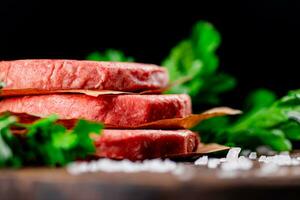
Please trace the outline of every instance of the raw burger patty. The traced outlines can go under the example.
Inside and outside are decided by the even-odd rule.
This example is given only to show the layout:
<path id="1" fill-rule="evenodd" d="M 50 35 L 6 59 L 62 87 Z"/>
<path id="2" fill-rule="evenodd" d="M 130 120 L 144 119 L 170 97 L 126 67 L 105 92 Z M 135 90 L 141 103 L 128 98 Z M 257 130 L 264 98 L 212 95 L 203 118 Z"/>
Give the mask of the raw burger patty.
<path id="1" fill-rule="evenodd" d="M 97 151 L 96 155 L 102 157 L 112 158 L 116 159 L 120 159 L 141 160 L 154 158 L 165 157 L 172 155 L 179 154 L 184 154 L 196 151 L 199 143 L 199 139 L 197 134 L 191 131 L 187 130 L 117 130 L 105 129 L 100 137 L 98 136 L 95 137 L 95 143 Z"/>
<path id="2" fill-rule="evenodd" d="M 52 94 L 50 95 L 42 95 L 18 97 L 4 99 L 0 101 L 0 112 L 8 111 L 16 113 L 25 113 L 40 117 L 45 117 L 51 114 L 57 114 L 62 119 L 80 119 L 78 118 L 102 122 L 107 125 L 122 127 L 131 127 L 145 123 L 163 119 L 176 118 L 184 117 L 191 114 L 191 101 L 189 96 L 184 94 L 178 95 L 103 95 L 98 97 L 94 97 L 81 94 Z"/>
<path id="3" fill-rule="evenodd" d="M 137 91 L 164 88 L 168 82 L 168 74 L 165 68 L 154 65 L 147 64 L 112 62 L 81 61 L 71 60 L 17 60 L 15 61 L 4 61 L 0 62 L 0 80 L 6 83 L 5 89 L 26 89 L 30 88 L 35 89 L 43 89 L 47 90 L 60 89 L 92 89 L 107 90 L 130 91 Z"/>

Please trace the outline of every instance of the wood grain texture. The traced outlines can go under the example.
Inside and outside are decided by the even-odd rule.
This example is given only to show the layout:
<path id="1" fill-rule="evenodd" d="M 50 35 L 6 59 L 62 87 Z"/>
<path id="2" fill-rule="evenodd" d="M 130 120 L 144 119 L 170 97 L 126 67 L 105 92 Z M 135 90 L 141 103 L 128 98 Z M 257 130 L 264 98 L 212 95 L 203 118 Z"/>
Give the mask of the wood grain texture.
<path id="1" fill-rule="evenodd" d="M 188 171 L 192 174 L 191 178 L 183 181 L 180 177 L 170 174 L 144 173 L 127 174 L 123 173 L 105 173 L 101 172 L 86 174 L 75 176 L 69 174 L 63 169 L 34 168 L 18 170 L 0 170 L 0 195 L 1 199 L 83 199 L 180 199 L 266 199 L 273 196 L 280 198 L 286 199 L 299 193 L 300 183 L 300 167 L 282 168 L 278 173 L 263 177 L 257 175 L 259 169 L 256 168 L 252 170 L 236 174 L 236 177 L 226 178 L 222 178 L 220 170 L 210 170 L 204 167 L 198 167 L 187 164 Z"/>

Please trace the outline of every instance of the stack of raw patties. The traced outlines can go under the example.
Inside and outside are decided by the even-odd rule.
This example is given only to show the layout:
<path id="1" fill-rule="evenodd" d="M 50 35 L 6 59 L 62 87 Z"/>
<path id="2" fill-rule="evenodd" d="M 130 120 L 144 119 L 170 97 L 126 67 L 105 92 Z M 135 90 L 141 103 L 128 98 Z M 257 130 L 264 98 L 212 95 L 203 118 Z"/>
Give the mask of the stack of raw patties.
<path id="1" fill-rule="evenodd" d="M 191 101 L 189 95 L 138 94 L 143 91 L 164 89 L 168 84 L 168 74 L 166 69 L 154 65 L 131 63 L 101 62 L 65 60 L 20 60 L 16 61 L 6 61 L 0 62 L 0 80 L 6 84 L 4 90 L 19 91 L 30 95 L 7 97 L 0 101 L 0 112 L 8 111 L 16 113 L 23 113 L 40 117 L 45 117 L 51 114 L 57 114 L 60 119 L 85 119 L 100 122 L 112 129 L 105 129 L 100 137 L 94 138 L 98 156 L 119 159 L 125 159 L 137 160 L 186 154 L 196 151 L 199 143 L 198 135 L 188 130 L 169 130 L 149 129 L 140 129 L 141 125 L 164 119 L 181 118 L 191 114 Z M 93 95 L 96 89 L 98 95 L 89 96 L 89 91 Z"/>

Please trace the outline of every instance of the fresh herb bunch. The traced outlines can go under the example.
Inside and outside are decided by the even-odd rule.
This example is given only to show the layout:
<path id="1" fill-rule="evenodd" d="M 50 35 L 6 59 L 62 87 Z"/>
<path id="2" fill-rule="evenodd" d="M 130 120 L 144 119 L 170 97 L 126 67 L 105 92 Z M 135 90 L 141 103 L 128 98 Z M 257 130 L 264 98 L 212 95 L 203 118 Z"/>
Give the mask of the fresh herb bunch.
<path id="1" fill-rule="evenodd" d="M 270 91 L 265 90 L 258 90 L 248 98 L 248 110 L 232 124 L 227 117 L 211 119 L 204 122 L 194 129 L 200 132 L 203 140 L 207 142 L 213 141 L 233 146 L 241 146 L 241 147 L 253 149 L 261 145 L 265 145 L 277 151 L 288 151 L 292 149 L 292 142 L 300 140 L 300 90 L 288 92 L 288 95 L 276 101 L 275 95 Z"/>
<path id="2" fill-rule="evenodd" d="M 132 62 L 135 60 L 131 57 L 128 57 L 121 51 L 113 49 L 109 49 L 102 53 L 101 53 L 97 51 L 89 54 L 86 59 L 88 60 L 99 61 L 110 61 L 127 62 Z"/>
<path id="3" fill-rule="evenodd" d="M 100 124 L 83 120 L 79 120 L 72 130 L 68 130 L 62 125 L 56 123 L 58 117 L 54 115 L 38 120 L 31 124 L 22 124 L 17 122 L 17 118 L 9 114 L 0 115 L 0 166 L 5 167 L 12 167 L 31 166 L 35 165 L 42 166 L 63 166 L 72 161 L 85 158 L 96 151 L 92 140 L 90 137 L 90 133 L 99 134 L 103 126 Z M 21 133 L 13 133 L 12 128 L 18 131 L 22 130 Z"/>
<path id="4" fill-rule="evenodd" d="M 218 56 L 216 55 L 216 51 L 221 42 L 221 37 L 219 32 L 215 29 L 213 25 L 207 22 L 201 21 L 194 25 L 191 36 L 178 43 L 171 51 L 168 57 L 163 61 L 162 65 L 168 69 L 171 81 L 175 81 L 184 77 L 190 79 L 183 84 L 172 87 L 168 92 L 171 93 L 188 93 L 192 98 L 194 103 L 215 104 L 221 103 L 220 102 L 219 94 L 230 90 L 234 88 L 236 84 L 235 78 L 227 74 L 218 72 L 219 62 Z"/>

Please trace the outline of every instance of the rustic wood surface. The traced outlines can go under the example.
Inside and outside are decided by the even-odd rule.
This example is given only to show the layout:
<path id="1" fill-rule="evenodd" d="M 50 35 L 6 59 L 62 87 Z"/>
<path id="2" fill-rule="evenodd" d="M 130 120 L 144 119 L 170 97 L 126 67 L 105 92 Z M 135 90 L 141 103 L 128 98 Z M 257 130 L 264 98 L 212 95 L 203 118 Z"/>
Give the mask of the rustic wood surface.
<path id="1" fill-rule="evenodd" d="M 120 173 L 107 173 L 101 172 L 84 174 L 75 176 L 67 173 L 65 169 L 33 168 L 17 170 L 0 170 L 0 199 L 54 199 L 58 200 L 65 199 L 149 199 L 255 199 L 261 199 L 278 198 L 287 199 L 300 193 L 300 167 L 283 167 L 277 172 L 263 177 L 260 173 L 260 169 L 256 168 L 252 170 L 236 173 L 224 173 L 219 169 L 212 170 L 205 167 L 197 167 L 187 163 L 188 173 L 183 176 L 178 176 L 168 173 L 164 174 L 152 173 L 136 173 L 132 174 Z"/>

